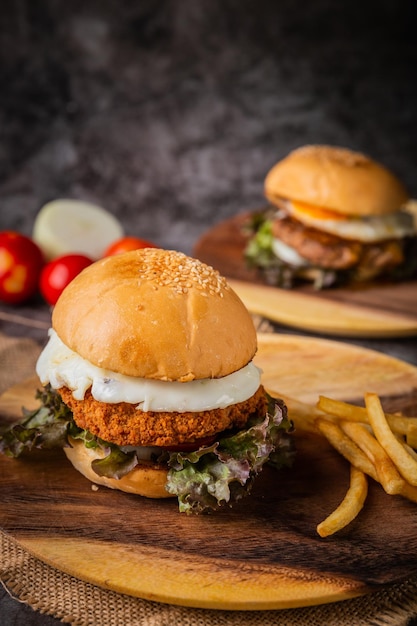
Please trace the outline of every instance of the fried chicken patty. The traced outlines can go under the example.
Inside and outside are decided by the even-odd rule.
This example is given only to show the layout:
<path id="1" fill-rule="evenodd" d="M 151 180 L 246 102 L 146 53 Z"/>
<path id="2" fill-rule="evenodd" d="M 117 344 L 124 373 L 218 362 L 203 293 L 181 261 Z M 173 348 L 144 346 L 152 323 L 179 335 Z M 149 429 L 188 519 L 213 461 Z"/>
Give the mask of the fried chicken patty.
<path id="1" fill-rule="evenodd" d="M 290 216 L 281 216 L 272 222 L 272 231 L 273 235 L 298 252 L 301 256 L 309 261 L 312 265 L 328 269 L 344 270 L 353 268 L 357 266 L 371 266 L 378 270 L 378 273 L 401 264 L 404 260 L 401 243 L 395 240 L 390 240 L 373 243 L 362 243 L 358 241 L 344 239 L 338 236 L 305 225 Z"/>
<path id="2" fill-rule="evenodd" d="M 87 430 L 106 441 L 120 445 L 167 447 L 193 441 L 216 434 L 230 428 L 243 428 L 252 413 L 266 414 L 267 404 L 264 390 L 261 385 L 256 393 L 248 400 L 220 409 L 198 412 L 145 412 L 128 403 L 116 403 L 112 404 L 100 402 L 93 398 L 90 390 L 87 391 L 84 400 L 75 400 L 70 389 L 63 387 L 58 390 L 64 403 L 71 409 L 75 423 L 81 428 Z"/>

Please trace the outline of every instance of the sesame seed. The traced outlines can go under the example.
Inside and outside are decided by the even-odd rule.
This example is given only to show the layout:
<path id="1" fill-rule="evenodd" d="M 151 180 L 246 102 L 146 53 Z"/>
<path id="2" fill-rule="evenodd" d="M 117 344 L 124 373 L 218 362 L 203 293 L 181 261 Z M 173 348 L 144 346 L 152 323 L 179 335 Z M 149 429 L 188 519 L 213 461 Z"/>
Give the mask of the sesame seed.
<path id="1" fill-rule="evenodd" d="M 216 270 L 200 261 L 177 251 L 152 248 L 139 250 L 137 256 L 140 281 L 151 281 L 157 286 L 171 287 L 176 293 L 185 294 L 191 289 L 196 289 L 202 292 L 207 291 L 211 295 L 219 295 L 223 297 L 223 291 L 229 289 L 226 279 Z"/>

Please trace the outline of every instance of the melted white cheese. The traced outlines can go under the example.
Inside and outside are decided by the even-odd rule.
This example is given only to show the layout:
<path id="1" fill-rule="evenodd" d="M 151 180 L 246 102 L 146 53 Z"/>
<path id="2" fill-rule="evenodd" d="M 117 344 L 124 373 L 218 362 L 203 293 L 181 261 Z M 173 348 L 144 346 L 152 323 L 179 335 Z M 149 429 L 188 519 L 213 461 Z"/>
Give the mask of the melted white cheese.
<path id="1" fill-rule="evenodd" d="M 249 399 L 259 388 L 261 372 L 252 362 L 236 372 L 222 378 L 194 380 L 189 382 L 172 382 L 127 376 L 97 367 L 68 348 L 60 339 L 52 328 L 49 332 L 50 337 L 37 362 L 36 371 L 43 385 L 50 383 L 54 390 L 64 386 L 72 390 L 73 397 L 78 400 L 82 400 L 90 386 L 92 395 L 97 401 L 109 403 L 125 402 L 137 405 L 138 409 L 145 411 L 162 411 L 197 412 L 226 407 Z"/>

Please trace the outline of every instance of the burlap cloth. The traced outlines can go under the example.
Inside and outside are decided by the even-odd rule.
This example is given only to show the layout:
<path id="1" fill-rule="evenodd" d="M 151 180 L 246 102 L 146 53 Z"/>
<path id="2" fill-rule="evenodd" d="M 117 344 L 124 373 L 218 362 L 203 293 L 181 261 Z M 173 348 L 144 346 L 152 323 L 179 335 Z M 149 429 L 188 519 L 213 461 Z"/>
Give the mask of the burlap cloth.
<path id="1" fill-rule="evenodd" d="M 354 599 L 320 606 L 274 611 L 225 611 L 185 608 L 155 603 L 109 591 L 79 580 L 45 564 L 21 548 L 10 536 L 0 531 L 1 552 L 0 579 L 11 596 L 29 605 L 37 611 L 53 616 L 66 623 L 76 626 L 234 626 L 266 626 L 278 624 L 284 626 L 361 625 L 407 625 L 417 613 L 417 577 L 369 595 Z M 35 361 L 39 352 L 39 346 L 31 339 L 13 339 L 0 334 L 0 393 L 12 384 L 32 375 Z"/>

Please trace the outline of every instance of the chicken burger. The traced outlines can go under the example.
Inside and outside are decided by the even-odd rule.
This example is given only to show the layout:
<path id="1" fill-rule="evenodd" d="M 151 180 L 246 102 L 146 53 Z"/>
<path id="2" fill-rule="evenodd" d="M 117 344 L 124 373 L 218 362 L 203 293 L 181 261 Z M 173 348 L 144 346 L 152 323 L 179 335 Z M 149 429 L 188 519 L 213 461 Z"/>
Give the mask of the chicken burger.
<path id="1" fill-rule="evenodd" d="M 289 464 L 292 456 L 291 429 L 283 402 L 270 397 L 262 387 L 259 370 L 252 361 L 257 347 L 256 331 L 249 313 L 224 278 L 210 267 L 179 252 L 148 248 L 102 259 L 81 272 L 62 293 L 53 311 L 49 340 L 37 362 L 37 373 L 44 387 L 39 393 L 43 406 L 28 416 L 25 422 L 4 436 L 0 445 L 16 455 L 26 448 L 61 445 L 73 466 L 93 483 L 153 498 L 177 496 L 181 512 L 203 512 L 233 502 L 249 491 L 254 478 L 266 462 L 280 466 Z"/>

